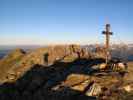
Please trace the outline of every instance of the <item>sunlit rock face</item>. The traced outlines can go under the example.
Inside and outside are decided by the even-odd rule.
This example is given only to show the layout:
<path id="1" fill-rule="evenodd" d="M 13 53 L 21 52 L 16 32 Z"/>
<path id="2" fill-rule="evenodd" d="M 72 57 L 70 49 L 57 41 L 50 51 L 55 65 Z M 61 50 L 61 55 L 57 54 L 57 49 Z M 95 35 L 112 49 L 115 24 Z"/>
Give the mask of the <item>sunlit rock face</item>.
<path id="1" fill-rule="evenodd" d="M 55 61 L 61 60 L 66 62 L 70 62 L 76 59 L 81 58 L 90 58 L 91 57 L 91 53 L 88 51 L 86 50 L 88 49 L 83 48 L 78 45 L 72 45 L 60 46 L 61 45 L 57 46 L 49 47 L 48 54 L 48 63 L 50 63 L 50 64 L 54 62 Z"/>
<path id="2" fill-rule="evenodd" d="M 63 85 L 70 87 L 75 90 L 80 91 L 84 91 L 85 87 L 90 83 L 90 77 L 86 75 L 78 74 L 73 74 L 69 75 L 65 81 L 64 80 Z"/>
<path id="3" fill-rule="evenodd" d="M 133 92 L 133 83 L 131 84 L 126 85 L 122 88 L 126 91 L 129 92 Z"/>

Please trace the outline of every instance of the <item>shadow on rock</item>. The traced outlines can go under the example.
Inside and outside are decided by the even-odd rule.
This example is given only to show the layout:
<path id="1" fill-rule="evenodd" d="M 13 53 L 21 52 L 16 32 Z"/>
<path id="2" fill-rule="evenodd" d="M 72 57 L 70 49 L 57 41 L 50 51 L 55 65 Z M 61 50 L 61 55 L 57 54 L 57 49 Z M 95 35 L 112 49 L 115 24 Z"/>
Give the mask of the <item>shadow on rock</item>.
<path id="1" fill-rule="evenodd" d="M 66 79 L 69 75 L 74 73 L 79 74 L 83 74 L 88 75 L 88 71 L 90 70 L 91 66 L 96 64 L 101 63 L 105 60 L 101 59 L 76 59 L 75 61 L 68 63 L 63 62 L 59 61 L 55 62 L 53 65 L 49 66 L 35 65 L 21 77 L 15 82 L 11 83 L 5 83 L 1 85 L 0 86 L 0 100 L 75 100 L 93 100 L 97 99 L 94 97 L 90 97 L 85 95 L 81 92 L 74 90 L 69 87 L 64 87 L 61 89 L 55 90 L 57 91 L 52 90 L 52 86 L 53 87 L 59 84 Z M 89 69 L 88 67 L 89 65 Z"/>

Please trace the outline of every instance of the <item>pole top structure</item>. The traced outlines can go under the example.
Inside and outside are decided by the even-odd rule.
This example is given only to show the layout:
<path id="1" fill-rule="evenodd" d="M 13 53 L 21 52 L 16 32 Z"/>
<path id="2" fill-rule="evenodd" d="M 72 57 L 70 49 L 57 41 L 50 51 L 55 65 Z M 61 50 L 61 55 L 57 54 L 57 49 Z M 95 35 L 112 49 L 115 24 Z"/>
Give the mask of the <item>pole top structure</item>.
<path id="1" fill-rule="evenodd" d="M 110 29 L 111 25 L 110 24 L 106 24 L 105 27 L 105 31 L 102 32 L 102 34 L 106 34 L 113 35 L 113 32 L 110 32 Z"/>

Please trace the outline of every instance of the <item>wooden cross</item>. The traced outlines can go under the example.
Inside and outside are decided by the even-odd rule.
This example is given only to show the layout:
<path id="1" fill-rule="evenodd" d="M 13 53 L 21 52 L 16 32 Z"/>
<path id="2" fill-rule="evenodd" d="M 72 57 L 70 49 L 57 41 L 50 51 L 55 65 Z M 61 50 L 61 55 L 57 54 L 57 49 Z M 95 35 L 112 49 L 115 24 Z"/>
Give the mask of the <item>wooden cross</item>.
<path id="1" fill-rule="evenodd" d="M 102 32 L 102 34 L 106 35 L 105 43 L 106 53 L 106 63 L 107 65 L 110 57 L 109 47 L 110 41 L 110 35 L 114 35 L 112 34 L 114 33 L 110 32 L 110 24 L 106 24 L 105 31 Z"/>

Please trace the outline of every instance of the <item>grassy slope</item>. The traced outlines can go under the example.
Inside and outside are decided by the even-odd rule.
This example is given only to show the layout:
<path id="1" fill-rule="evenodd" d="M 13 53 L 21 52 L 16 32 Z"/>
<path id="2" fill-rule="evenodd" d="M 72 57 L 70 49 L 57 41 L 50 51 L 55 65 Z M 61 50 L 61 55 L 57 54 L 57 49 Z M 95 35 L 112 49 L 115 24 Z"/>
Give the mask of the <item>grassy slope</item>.
<path id="1" fill-rule="evenodd" d="M 20 50 L 15 50 L 12 52 L 6 57 L 1 60 L 0 61 L 0 79 L 4 79 L 3 78 L 6 73 L 13 65 L 18 63 L 24 55 Z"/>

